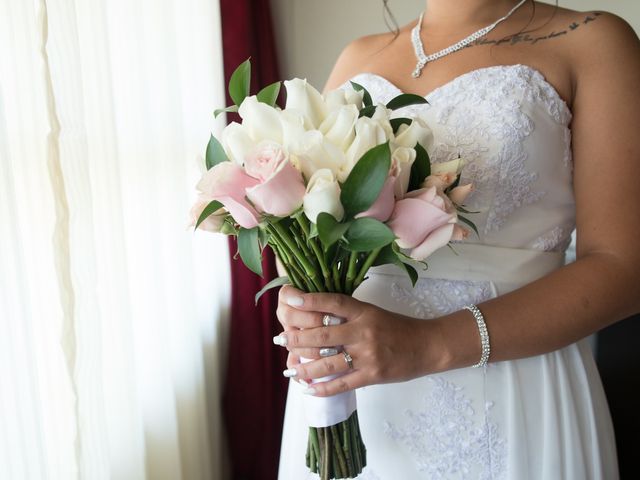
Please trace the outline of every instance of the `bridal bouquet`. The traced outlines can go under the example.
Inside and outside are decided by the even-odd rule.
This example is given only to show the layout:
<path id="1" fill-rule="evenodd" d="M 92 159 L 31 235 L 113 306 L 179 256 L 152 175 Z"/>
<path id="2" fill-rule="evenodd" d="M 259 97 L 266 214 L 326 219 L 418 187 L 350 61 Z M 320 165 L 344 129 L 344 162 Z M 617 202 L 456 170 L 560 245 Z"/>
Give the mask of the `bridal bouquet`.
<path id="1" fill-rule="evenodd" d="M 238 112 L 243 123 L 230 123 L 222 132 L 220 142 L 212 135 L 206 150 L 206 171 L 197 186 L 198 199 L 191 212 L 192 224 L 197 228 L 237 236 L 239 255 L 248 268 L 261 275 L 262 250 L 268 245 L 277 255 L 287 275 L 271 281 L 256 296 L 256 301 L 268 289 L 289 283 L 306 292 L 335 292 L 351 295 L 365 279 L 369 268 L 376 265 L 395 264 L 407 273 L 414 284 L 417 279 L 416 261 L 423 262 L 432 252 L 468 234 L 459 221 L 475 229 L 470 221 L 459 214 L 472 185 L 459 185 L 462 159 L 431 165 L 425 148 L 432 140 L 431 130 L 421 118 L 390 118 L 394 109 L 426 102 L 425 98 L 410 94 L 401 94 L 385 104 L 374 105 L 370 95 L 361 85 L 351 82 L 352 89 L 334 90 L 323 96 L 303 79 L 286 80 L 286 108 L 276 106 L 281 82 L 267 86 L 255 95 L 249 95 L 250 64 L 248 59 L 231 75 L 229 93 L 236 105 L 214 112 Z M 307 398 L 309 429 L 306 465 L 323 479 L 355 478 L 366 465 L 366 451 L 359 430 L 354 391 L 328 398 Z"/>

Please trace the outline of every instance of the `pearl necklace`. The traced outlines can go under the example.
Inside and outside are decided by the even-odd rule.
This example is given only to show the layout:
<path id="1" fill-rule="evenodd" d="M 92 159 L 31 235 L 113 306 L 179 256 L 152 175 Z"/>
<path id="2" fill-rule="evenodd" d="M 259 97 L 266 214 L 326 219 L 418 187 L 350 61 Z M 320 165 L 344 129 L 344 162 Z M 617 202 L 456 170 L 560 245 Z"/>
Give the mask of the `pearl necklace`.
<path id="1" fill-rule="evenodd" d="M 520 7 L 528 0 L 521 0 L 518 4 L 511 9 L 511 11 L 493 23 L 473 33 L 467 37 L 452 45 L 446 48 L 427 56 L 424 51 L 422 42 L 420 36 L 421 28 L 424 12 L 421 13 L 417 24 L 412 30 L 411 37 L 417 61 L 416 67 L 412 74 L 412 78 L 418 78 L 421 74 L 422 69 L 430 62 L 452 53 L 461 49 L 470 43 L 486 35 L 496 27 L 500 23 L 508 18 Z"/>

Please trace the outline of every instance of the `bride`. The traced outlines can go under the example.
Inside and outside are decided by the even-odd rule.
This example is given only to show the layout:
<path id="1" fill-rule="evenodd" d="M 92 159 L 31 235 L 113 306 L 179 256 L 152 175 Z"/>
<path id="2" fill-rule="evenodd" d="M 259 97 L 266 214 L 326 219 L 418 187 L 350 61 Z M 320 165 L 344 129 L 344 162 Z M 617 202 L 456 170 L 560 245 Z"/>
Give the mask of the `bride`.
<path id="1" fill-rule="evenodd" d="M 362 433 L 368 452 L 368 464 L 360 478 L 387 480 L 421 479 L 610 480 L 618 478 L 614 437 L 607 402 L 586 336 L 640 310 L 640 202 L 633 198 L 640 161 L 640 146 L 634 139 L 639 129 L 640 44 L 630 25 L 613 15 L 599 12 L 578 12 L 528 0 L 429 0 L 421 17 L 392 33 L 364 37 L 348 45 L 337 61 L 324 89 L 350 88 L 349 79 L 367 87 L 375 102 L 383 103 L 403 91 L 425 96 L 429 103 L 400 110 L 397 116 L 421 115 L 433 130 L 433 143 L 428 149 L 432 163 L 461 157 L 465 162 L 461 180 L 476 187 L 467 201 L 480 234 L 456 245 L 457 256 L 445 247 L 431 257 L 415 288 L 398 271 L 377 266 L 352 298 L 335 294 L 304 294 L 288 286 L 281 289 L 278 310 L 289 355 L 286 376 L 291 376 L 280 463 L 280 480 L 318 478 L 305 468 L 307 429 L 301 405 L 303 395 L 328 396 L 356 388 Z M 574 227 L 577 235 L 577 260 L 565 264 L 565 253 Z M 320 347 L 342 345 L 353 361 L 348 365 L 343 354 L 320 356 Z M 322 326 L 325 313 L 347 320 L 341 325 Z M 332 381 L 305 385 L 332 372 L 345 374 Z M 315 359 L 301 366 L 300 356 Z"/>

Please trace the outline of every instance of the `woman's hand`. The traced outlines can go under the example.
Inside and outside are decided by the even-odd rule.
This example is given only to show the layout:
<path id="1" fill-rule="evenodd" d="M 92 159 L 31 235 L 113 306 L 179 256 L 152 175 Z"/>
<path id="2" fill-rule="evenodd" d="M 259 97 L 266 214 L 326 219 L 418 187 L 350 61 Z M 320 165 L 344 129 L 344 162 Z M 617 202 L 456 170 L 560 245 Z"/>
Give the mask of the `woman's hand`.
<path id="1" fill-rule="evenodd" d="M 285 346 L 290 352 L 285 375 L 300 380 L 315 379 L 335 374 L 345 374 L 333 380 L 314 384 L 305 392 L 318 396 L 328 396 L 373 384 L 403 381 L 443 370 L 446 363 L 446 352 L 441 337 L 438 320 L 421 320 L 393 313 L 345 295 L 330 293 L 304 293 L 290 286 L 285 286 L 280 289 L 277 315 L 285 330 L 282 334 L 274 338 L 274 343 Z M 323 326 L 322 320 L 326 314 L 342 318 L 343 324 Z M 341 345 L 352 358 L 353 371 L 349 371 L 344 355 L 339 350 Z M 338 349 L 329 356 L 322 357 L 319 349 L 328 347 Z M 314 360 L 300 365 L 300 357 L 305 357 Z"/>

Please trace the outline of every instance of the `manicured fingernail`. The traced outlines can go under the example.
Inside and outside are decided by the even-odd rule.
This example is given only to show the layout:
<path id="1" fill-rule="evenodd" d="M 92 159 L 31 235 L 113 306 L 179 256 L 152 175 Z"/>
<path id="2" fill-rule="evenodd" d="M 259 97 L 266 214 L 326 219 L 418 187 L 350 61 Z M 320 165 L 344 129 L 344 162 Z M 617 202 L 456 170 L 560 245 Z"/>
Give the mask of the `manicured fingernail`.
<path id="1" fill-rule="evenodd" d="M 286 377 L 293 377 L 297 375 L 297 371 L 295 368 L 291 368 L 283 371 L 283 375 Z"/>
<path id="2" fill-rule="evenodd" d="M 312 387 L 311 387 L 304 389 L 303 393 L 309 395 L 315 395 L 316 393 L 316 389 Z"/>
<path id="3" fill-rule="evenodd" d="M 278 335 L 273 337 L 273 343 L 280 346 L 286 346 L 287 344 L 287 337 L 284 335 Z"/>
<path id="4" fill-rule="evenodd" d="M 298 296 L 292 296 L 294 297 L 290 297 L 287 299 L 287 303 L 289 306 L 296 307 L 302 306 L 304 302 L 303 298 Z"/>
<path id="5" fill-rule="evenodd" d="M 321 348 L 319 351 L 320 356 L 325 357 L 336 355 L 337 355 L 338 351 L 337 349 L 333 348 Z"/>
<path id="6" fill-rule="evenodd" d="M 298 379 L 298 382 L 306 387 L 308 387 L 309 384 L 304 380 L 300 379 L 299 381 Z"/>
<path id="7" fill-rule="evenodd" d="M 342 319 L 328 314 L 327 314 L 323 316 L 322 322 L 324 326 L 333 326 L 342 324 Z"/>

